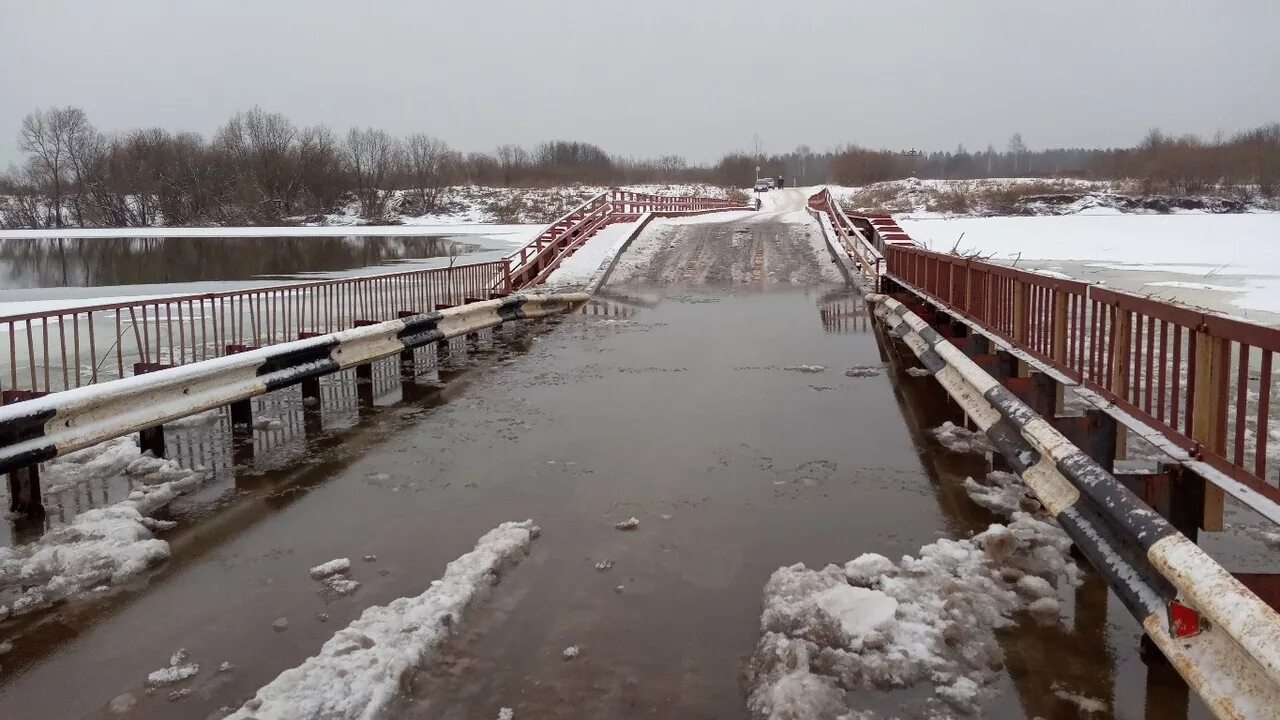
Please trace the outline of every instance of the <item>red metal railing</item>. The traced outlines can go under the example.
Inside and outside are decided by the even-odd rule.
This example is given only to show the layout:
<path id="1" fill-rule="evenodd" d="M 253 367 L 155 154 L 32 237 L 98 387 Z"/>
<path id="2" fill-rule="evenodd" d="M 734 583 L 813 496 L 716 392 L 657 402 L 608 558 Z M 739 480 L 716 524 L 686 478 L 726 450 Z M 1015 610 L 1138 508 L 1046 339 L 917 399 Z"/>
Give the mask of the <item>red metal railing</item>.
<path id="1" fill-rule="evenodd" d="M 652 195 L 614 190 L 597 195 L 547 227 L 539 236 L 504 260 L 377 275 L 288 284 L 197 295 L 181 295 L 80 306 L 0 317 L 0 385 L 5 403 L 138 373 L 213 358 L 230 352 L 298 339 L 300 335 L 329 333 L 353 327 L 358 322 L 385 321 L 407 312 L 422 312 L 501 296 L 543 281 L 580 244 L 608 223 L 635 219 L 646 211 L 678 212 L 737 207 L 730 200 Z"/>
<path id="2" fill-rule="evenodd" d="M 20 399 L 24 392 L 47 393 L 131 375 L 141 363 L 151 369 L 200 361 L 247 348 L 295 340 L 303 333 L 323 334 L 350 328 L 358 321 L 386 321 L 403 312 L 424 312 L 506 293 L 509 262 L 504 260 L 377 275 L 278 285 L 205 294 L 171 296 L 73 307 L 0 317 L 0 333 L 6 346 L 0 361 L 9 365 L 0 378 L 8 400 Z"/>
<path id="3" fill-rule="evenodd" d="M 886 269 L 891 278 L 918 290 L 1100 394 L 1120 408 L 1161 431 L 1170 440 L 1222 472 L 1275 501 L 1280 501 L 1280 490 L 1273 481 L 1268 448 L 1272 394 L 1276 384 L 1275 353 L 1280 352 L 1280 330 L 1178 304 L 979 260 L 925 250 L 902 242 L 886 244 Z"/>
<path id="4" fill-rule="evenodd" d="M 634 221 L 645 212 L 688 212 L 722 209 L 747 209 L 730 200 L 695 197 L 667 196 L 614 190 L 596 195 L 554 222 L 527 244 L 511 254 L 510 288 L 517 290 L 540 283 L 583 243 L 605 226 L 613 223 Z"/>
<path id="5" fill-rule="evenodd" d="M 874 282 L 882 272 L 883 258 L 881 249 L 877 248 L 861 229 L 848 217 L 831 195 L 826 188 L 808 199 L 808 206 L 814 211 L 826 213 L 841 244 L 865 276 Z"/>

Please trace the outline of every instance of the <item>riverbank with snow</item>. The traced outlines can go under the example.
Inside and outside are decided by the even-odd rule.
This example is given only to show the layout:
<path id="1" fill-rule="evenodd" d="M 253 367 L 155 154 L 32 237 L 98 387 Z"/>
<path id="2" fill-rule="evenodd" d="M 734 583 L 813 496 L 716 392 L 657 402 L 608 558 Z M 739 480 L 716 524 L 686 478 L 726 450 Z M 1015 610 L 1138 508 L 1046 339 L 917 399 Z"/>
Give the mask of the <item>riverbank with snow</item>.
<path id="1" fill-rule="evenodd" d="M 1273 241 L 1280 233 L 1280 213 L 1214 215 L 1131 215 L 925 219 L 898 218 L 900 224 L 915 240 L 934 250 L 977 254 L 1020 267 L 1052 271 L 1138 293 L 1186 302 L 1274 323 L 1280 316 L 1280 245 Z"/>

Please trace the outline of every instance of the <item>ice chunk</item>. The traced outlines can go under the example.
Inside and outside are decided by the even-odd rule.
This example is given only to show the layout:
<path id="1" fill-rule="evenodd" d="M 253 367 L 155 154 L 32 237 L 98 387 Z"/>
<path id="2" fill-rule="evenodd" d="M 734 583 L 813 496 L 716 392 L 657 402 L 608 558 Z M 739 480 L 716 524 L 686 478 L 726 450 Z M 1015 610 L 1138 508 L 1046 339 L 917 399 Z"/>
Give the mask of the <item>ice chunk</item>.
<path id="1" fill-rule="evenodd" d="M 564 648 L 562 652 L 562 657 L 566 660 L 571 660 L 577 658 L 580 654 L 580 648 L 575 645 Z"/>
<path id="2" fill-rule="evenodd" d="M 815 604 L 832 617 L 839 621 L 841 627 L 850 638 L 860 638 L 870 631 L 880 628 L 892 620 L 898 604 L 895 599 L 879 591 L 847 585 L 838 585 L 817 594 L 814 599 Z"/>
<path id="3" fill-rule="evenodd" d="M 311 577 L 315 579 L 320 579 L 335 574 L 348 572 L 351 566 L 351 561 L 347 558 L 337 558 L 313 567 L 309 571 Z"/>
<path id="4" fill-rule="evenodd" d="M 940 426 L 931 431 L 941 444 L 949 451 L 959 453 L 986 453 L 994 451 L 991 444 L 983 433 L 976 431 L 972 431 L 956 425 L 950 421 L 946 421 Z"/>
<path id="5" fill-rule="evenodd" d="M 639 520 L 633 516 L 626 520 L 616 523 L 614 527 L 619 530 L 633 530 L 637 528 L 639 524 Z"/>

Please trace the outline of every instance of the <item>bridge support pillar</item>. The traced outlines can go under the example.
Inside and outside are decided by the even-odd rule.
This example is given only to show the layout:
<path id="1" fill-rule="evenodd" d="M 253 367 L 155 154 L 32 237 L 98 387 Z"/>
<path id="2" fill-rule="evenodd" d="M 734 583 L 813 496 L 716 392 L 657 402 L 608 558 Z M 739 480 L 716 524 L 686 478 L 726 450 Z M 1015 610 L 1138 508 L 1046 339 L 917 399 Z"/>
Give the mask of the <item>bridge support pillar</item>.
<path id="1" fill-rule="evenodd" d="M 402 379 L 411 380 L 416 377 L 416 362 L 415 349 L 411 348 L 406 348 L 400 352 L 399 357 L 400 374 Z M 397 317 L 401 319 L 415 316 L 419 314 L 418 312 L 409 310 L 402 310 L 397 313 Z"/>
<path id="2" fill-rule="evenodd" d="M 10 499 L 10 512 L 19 514 L 32 519 L 37 519 L 45 517 L 45 510 L 41 491 L 38 465 L 32 465 L 10 471 L 8 475 L 8 484 Z"/>

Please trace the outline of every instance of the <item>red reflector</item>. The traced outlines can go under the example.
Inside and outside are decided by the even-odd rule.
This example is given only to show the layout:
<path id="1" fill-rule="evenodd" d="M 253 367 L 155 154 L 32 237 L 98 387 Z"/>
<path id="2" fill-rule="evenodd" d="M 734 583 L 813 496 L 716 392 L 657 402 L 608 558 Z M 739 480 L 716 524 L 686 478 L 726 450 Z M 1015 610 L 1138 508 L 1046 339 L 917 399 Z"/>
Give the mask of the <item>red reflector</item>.
<path id="1" fill-rule="evenodd" d="M 1201 617 L 1199 612 L 1175 600 L 1168 603 L 1168 613 L 1170 633 L 1175 638 L 1188 638 L 1199 634 L 1203 630 Z"/>

